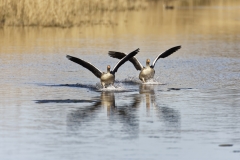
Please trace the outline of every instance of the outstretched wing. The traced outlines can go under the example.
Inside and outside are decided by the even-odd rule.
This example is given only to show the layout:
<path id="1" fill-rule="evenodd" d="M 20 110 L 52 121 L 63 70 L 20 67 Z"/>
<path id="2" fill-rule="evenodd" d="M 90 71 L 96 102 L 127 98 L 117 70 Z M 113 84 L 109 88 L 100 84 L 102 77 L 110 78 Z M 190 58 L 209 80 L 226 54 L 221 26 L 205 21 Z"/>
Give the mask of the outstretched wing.
<path id="1" fill-rule="evenodd" d="M 135 50 L 130 53 L 120 60 L 116 65 L 111 72 L 112 74 L 116 74 L 114 73 L 117 72 L 118 68 L 127 61 L 134 56 L 139 52 L 139 48 Z"/>
<path id="2" fill-rule="evenodd" d="M 156 63 L 158 59 L 162 58 L 166 58 L 167 57 L 178 50 L 179 48 L 180 50 L 181 46 L 175 46 L 177 47 L 173 47 L 158 55 L 153 62 L 151 66 L 153 69 L 155 65 L 155 63 Z"/>
<path id="3" fill-rule="evenodd" d="M 113 51 L 109 51 L 109 53 L 108 53 L 110 57 L 120 59 L 124 58 L 126 55 L 125 53 Z M 141 63 L 134 57 L 130 58 L 129 61 L 133 64 L 136 69 L 137 70 L 141 70 L 143 67 Z"/>
<path id="4" fill-rule="evenodd" d="M 93 73 L 96 77 L 100 78 L 102 74 L 102 72 L 97 68 L 90 63 L 87 62 L 78 58 L 67 55 L 66 57 L 70 60 L 76 63 L 77 63 L 82 66 L 86 68 Z"/>

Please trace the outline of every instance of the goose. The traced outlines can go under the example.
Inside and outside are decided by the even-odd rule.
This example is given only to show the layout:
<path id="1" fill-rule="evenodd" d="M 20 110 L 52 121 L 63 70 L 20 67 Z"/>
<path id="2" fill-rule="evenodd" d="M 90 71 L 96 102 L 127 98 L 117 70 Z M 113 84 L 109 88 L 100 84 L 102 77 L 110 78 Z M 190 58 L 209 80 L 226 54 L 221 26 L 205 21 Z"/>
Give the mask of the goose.
<path id="1" fill-rule="evenodd" d="M 140 80 L 144 83 L 148 80 L 153 78 L 155 73 L 154 67 L 158 59 L 162 58 L 166 58 L 167 57 L 182 47 L 180 46 L 175 46 L 158 55 L 153 62 L 151 66 L 150 63 L 150 59 L 147 59 L 146 62 L 146 67 L 142 67 L 144 66 L 136 59 L 138 58 L 133 57 L 128 60 L 135 66 L 136 70 L 140 70 L 139 77 Z M 108 53 L 110 57 L 120 59 L 127 55 L 126 54 L 121 52 L 112 51 L 108 51 L 110 52 Z"/>
<path id="2" fill-rule="evenodd" d="M 90 63 L 76 57 L 74 57 L 69 55 L 65 56 L 70 60 L 82 66 L 92 72 L 96 77 L 100 79 L 102 87 L 105 88 L 109 85 L 113 85 L 115 80 L 115 74 L 120 66 L 124 64 L 127 61 L 134 56 L 139 52 L 139 48 L 124 56 L 121 59 L 115 66 L 112 71 L 110 65 L 107 65 L 107 71 L 106 73 L 101 71 L 93 65 Z"/>

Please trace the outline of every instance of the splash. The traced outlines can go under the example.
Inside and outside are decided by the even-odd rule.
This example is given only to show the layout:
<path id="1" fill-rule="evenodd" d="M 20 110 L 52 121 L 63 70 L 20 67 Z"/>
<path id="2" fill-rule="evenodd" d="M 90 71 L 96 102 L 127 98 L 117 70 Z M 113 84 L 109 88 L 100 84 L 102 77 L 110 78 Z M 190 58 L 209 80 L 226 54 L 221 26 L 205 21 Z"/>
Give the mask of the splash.
<path id="1" fill-rule="evenodd" d="M 105 88 L 104 89 L 100 83 L 97 83 L 96 85 L 96 89 L 100 91 L 125 91 L 126 90 L 121 83 L 112 85 L 109 85 Z"/>
<path id="2" fill-rule="evenodd" d="M 128 76 L 129 77 L 123 80 L 118 82 L 130 84 L 142 84 L 157 85 L 164 85 L 164 83 L 161 83 L 159 79 L 159 77 L 156 77 L 152 79 L 149 79 L 147 82 L 143 83 L 136 77 L 132 77 Z"/>
<path id="3" fill-rule="evenodd" d="M 146 82 L 141 84 L 157 85 L 164 85 L 164 84 L 160 82 L 158 77 L 156 77 L 154 78 L 150 79 Z"/>

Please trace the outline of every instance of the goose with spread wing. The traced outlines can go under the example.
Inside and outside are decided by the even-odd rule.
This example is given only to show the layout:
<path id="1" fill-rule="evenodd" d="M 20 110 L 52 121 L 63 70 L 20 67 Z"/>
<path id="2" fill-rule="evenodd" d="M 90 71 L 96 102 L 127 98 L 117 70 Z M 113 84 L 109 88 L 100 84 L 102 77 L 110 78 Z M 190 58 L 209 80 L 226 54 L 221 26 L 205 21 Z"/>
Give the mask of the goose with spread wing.
<path id="1" fill-rule="evenodd" d="M 162 58 L 166 58 L 167 57 L 181 48 L 181 46 L 175 46 L 158 55 L 153 62 L 151 66 L 150 63 L 150 59 L 147 59 L 146 62 L 146 67 L 142 67 L 144 66 L 134 57 L 130 58 L 129 61 L 134 65 L 137 70 L 140 70 L 139 77 L 140 80 L 145 83 L 148 80 L 153 78 L 155 73 L 154 67 L 158 59 Z M 115 58 L 120 59 L 127 55 L 126 54 L 121 52 L 111 51 L 108 52 L 109 56 Z"/>
<path id="2" fill-rule="evenodd" d="M 107 71 L 106 73 L 101 71 L 90 63 L 78 58 L 69 55 L 65 56 L 70 60 L 84 67 L 90 71 L 97 77 L 100 79 L 102 87 L 107 87 L 109 85 L 114 84 L 115 78 L 115 74 L 120 66 L 122 65 L 131 58 L 136 55 L 139 51 L 139 49 L 136 49 L 127 55 L 123 56 L 120 61 L 116 64 L 112 71 L 109 69 L 111 68 L 109 64 L 107 67 Z"/>

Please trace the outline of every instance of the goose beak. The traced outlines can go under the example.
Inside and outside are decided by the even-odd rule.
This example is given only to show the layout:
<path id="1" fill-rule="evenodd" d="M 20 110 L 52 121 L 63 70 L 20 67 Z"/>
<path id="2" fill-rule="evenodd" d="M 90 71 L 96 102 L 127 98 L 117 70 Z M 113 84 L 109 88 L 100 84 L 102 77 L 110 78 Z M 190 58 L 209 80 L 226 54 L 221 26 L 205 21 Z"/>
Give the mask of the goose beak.
<path id="1" fill-rule="evenodd" d="M 150 64 L 150 59 L 147 59 L 146 62 L 146 64 Z"/>

